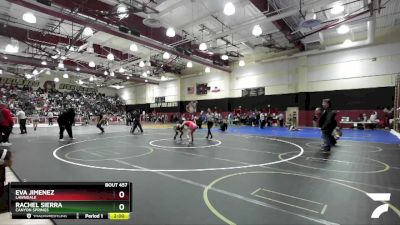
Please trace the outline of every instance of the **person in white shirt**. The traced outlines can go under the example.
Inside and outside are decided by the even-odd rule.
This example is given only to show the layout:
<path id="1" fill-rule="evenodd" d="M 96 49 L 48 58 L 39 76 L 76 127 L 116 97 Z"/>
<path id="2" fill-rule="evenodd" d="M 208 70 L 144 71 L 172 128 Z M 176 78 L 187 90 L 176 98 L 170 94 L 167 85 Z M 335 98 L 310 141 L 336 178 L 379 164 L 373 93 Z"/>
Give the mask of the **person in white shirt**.
<path id="1" fill-rule="evenodd" d="M 53 120 L 54 116 L 52 111 L 49 111 L 47 115 L 49 123 L 49 126 L 52 126 L 53 124 Z"/>
<path id="2" fill-rule="evenodd" d="M 371 129 L 375 129 L 376 127 L 377 122 L 379 122 L 377 119 L 378 115 L 376 111 L 370 115 L 369 122 L 373 123 L 370 125 Z"/>
<path id="3" fill-rule="evenodd" d="M 20 128 L 21 134 L 25 134 L 27 133 L 26 124 L 26 116 L 25 112 L 21 109 L 20 108 L 16 115 L 18 119 L 20 126 Z"/>
<path id="4" fill-rule="evenodd" d="M 260 114 L 260 119 L 259 124 L 261 129 L 263 129 L 265 126 L 265 115 L 262 111 Z"/>
<path id="5" fill-rule="evenodd" d="M 35 109 L 32 115 L 32 118 L 34 130 L 35 132 L 36 130 L 37 129 L 40 117 L 39 116 L 39 112 L 36 110 Z"/>

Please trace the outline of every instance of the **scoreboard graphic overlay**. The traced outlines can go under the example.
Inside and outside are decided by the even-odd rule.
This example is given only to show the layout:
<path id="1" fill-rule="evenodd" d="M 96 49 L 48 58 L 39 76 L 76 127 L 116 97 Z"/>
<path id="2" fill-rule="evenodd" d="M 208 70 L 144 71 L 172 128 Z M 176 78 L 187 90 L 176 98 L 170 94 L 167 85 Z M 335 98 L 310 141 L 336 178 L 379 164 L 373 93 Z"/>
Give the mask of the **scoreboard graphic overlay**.
<path id="1" fill-rule="evenodd" d="M 11 182 L 9 185 L 9 208 L 13 219 L 99 219 L 122 220 L 129 219 L 132 208 L 131 196 L 132 194 L 132 184 L 129 182 L 81 182 L 77 183 L 65 182 L 49 183 L 51 182 Z"/>

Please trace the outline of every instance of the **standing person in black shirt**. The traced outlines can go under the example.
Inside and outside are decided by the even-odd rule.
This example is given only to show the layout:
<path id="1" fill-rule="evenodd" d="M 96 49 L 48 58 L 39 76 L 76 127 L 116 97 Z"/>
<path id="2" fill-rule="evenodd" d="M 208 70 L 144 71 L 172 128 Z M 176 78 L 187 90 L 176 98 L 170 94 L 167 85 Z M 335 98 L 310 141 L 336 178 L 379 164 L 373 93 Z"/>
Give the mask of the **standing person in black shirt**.
<path id="1" fill-rule="evenodd" d="M 213 137 L 211 131 L 211 129 L 213 126 L 215 118 L 215 114 L 212 112 L 210 108 L 208 108 L 208 111 L 206 115 L 207 124 L 207 128 L 208 130 L 206 138 L 209 139 L 209 138 L 212 139 Z"/>
<path id="2" fill-rule="evenodd" d="M 98 122 L 96 127 L 100 129 L 101 130 L 101 134 L 104 134 L 104 127 L 103 129 L 102 125 L 104 122 L 104 118 L 103 113 L 100 113 L 99 115 Z"/>
<path id="3" fill-rule="evenodd" d="M 331 110 L 331 100 L 329 99 L 324 99 L 322 102 L 323 110 L 322 114 L 321 114 L 319 122 L 319 126 L 321 129 L 323 142 L 323 146 L 321 150 L 330 152 L 331 146 L 333 146 L 336 144 L 336 140 L 333 136 L 332 134 L 337 125 L 336 117 L 336 113 L 335 112 Z"/>
<path id="4" fill-rule="evenodd" d="M 66 130 L 71 140 L 74 140 L 72 132 L 72 126 L 74 122 L 75 118 L 75 112 L 73 108 L 70 108 L 65 112 L 60 115 L 57 120 L 59 126 L 60 132 L 59 141 L 64 141 L 63 136 L 64 130 Z"/>
<path id="5" fill-rule="evenodd" d="M 140 115 L 139 111 L 135 110 L 132 115 L 133 120 L 134 118 L 133 124 L 133 128 L 131 129 L 131 133 L 135 133 L 134 132 L 138 126 L 139 130 L 140 128 L 141 133 L 143 133 L 143 131 L 140 121 Z"/>

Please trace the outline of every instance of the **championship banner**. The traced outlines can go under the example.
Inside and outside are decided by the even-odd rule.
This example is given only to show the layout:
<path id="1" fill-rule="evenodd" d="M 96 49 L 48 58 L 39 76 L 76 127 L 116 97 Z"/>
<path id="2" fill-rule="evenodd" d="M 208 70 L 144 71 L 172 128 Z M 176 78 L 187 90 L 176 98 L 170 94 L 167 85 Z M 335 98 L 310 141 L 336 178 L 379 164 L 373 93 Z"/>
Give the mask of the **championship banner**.
<path id="1" fill-rule="evenodd" d="M 60 83 L 58 89 L 61 90 L 73 90 L 81 92 L 92 93 L 96 93 L 97 91 L 97 89 L 93 88 L 89 88 L 76 85 L 70 84 Z"/>
<path id="2" fill-rule="evenodd" d="M 150 108 L 163 108 L 174 107 L 178 107 L 178 102 L 165 102 L 161 103 L 154 103 L 150 104 Z"/>
<path id="3" fill-rule="evenodd" d="M 259 88 L 255 88 L 243 89 L 242 92 L 242 97 L 256 96 L 260 96 L 265 95 L 265 87 L 257 87 Z"/>
<path id="4" fill-rule="evenodd" d="M 0 77 L 0 84 L 13 85 L 23 86 L 38 87 L 40 83 L 39 81 L 30 80 L 26 79 L 12 78 Z"/>

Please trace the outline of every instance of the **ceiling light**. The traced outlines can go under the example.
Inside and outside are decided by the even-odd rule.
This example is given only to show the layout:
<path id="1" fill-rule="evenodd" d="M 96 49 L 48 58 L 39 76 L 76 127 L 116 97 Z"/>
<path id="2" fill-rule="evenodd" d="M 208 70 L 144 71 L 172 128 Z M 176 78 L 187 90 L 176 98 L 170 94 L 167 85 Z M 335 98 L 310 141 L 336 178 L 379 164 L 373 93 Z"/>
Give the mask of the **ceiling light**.
<path id="1" fill-rule="evenodd" d="M 60 61 L 58 65 L 58 68 L 64 68 L 64 66 L 63 61 Z"/>
<path id="2" fill-rule="evenodd" d="M 67 79 L 68 77 L 69 79 L 69 76 L 66 72 L 64 75 L 63 73 L 63 78 Z"/>
<path id="3" fill-rule="evenodd" d="M 211 71 L 210 67 L 206 67 L 205 70 L 206 73 L 209 73 Z"/>
<path id="4" fill-rule="evenodd" d="M 94 81 L 94 77 L 92 75 L 89 79 L 90 82 L 93 82 Z"/>
<path id="5" fill-rule="evenodd" d="M 5 48 L 5 51 L 9 53 L 17 53 L 19 49 L 19 47 L 17 45 L 7 44 Z"/>
<path id="6" fill-rule="evenodd" d="M 7 56 L 3 56 L 4 59 L 8 59 L 8 57 Z"/>
<path id="7" fill-rule="evenodd" d="M 126 12 L 128 12 L 127 7 L 125 5 L 121 4 L 120 4 L 117 9 L 118 18 L 121 19 L 127 18 L 130 15 Z"/>
<path id="8" fill-rule="evenodd" d="M 151 61 L 149 61 L 151 60 L 147 61 L 146 65 L 149 67 L 151 66 Z"/>
<path id="9" fill-rule="evenodd" d="M 244 60 L 240 60 L 239 63 L 240 68 L 241 67 L 245 66 L 245 61 Z"/>
<path id="10" fill-rule="evenodd" d="M 345 47 L 347 47 L 351 46 L 353 42 L 349 39 L 346 39 L 343 43 L 342 45 Z"/>
<path id="11" fill-rule="evenodd" d="M 168 79 L 164 76 L 161 76 L 161 80 L 164 81 Z"/>
<path id="12" fill-rule="evenodd" d="M 111 53 L 110 52 L 107 56 L 107 59 L 111 61 L 115 60 L 114 59 L 114 55 Z"/>
<path id="13" fill-rule="evenodd" d="M 130 46 L 130 51 L 136 52 L 137 50 L 138 52 L 138 48 L 136 44 L 134 43 L 133 42 Z"/>
<path id="14" fill-rule="evenodd" d="M 164 52 L 163 57 L 163 59 L 169 59 L 170 58 L 170 54 L 168 52 Z"/>
<path id="15" fill-rule="evenodd" d="M 113 71 L 111 71 L 110 74 L 110 76 L 114 77 L 115 75 Z"/>
<path id="16" fill-rule="evenodd" d="M 148 81 L 146 78 L 145 82 L 147 83 Z"/>
<path id="17" fill-rule="evenodd" d="M 55 79 L 54 77 L 54 82 L 59 82 L 59 78 L 57 76 Z"/>
<path id="18" fill-rule="evenodd" d="M 260 36 L 262 33 L 262 29 L 260 25 L 255 25 L 252 30 L 252 35 L 256 36 Z"/>
<path id="19" fill-rule="evenodd" d="M 337 3 L 335 3 L 331 9 L 330 12 L 335 15 L 342 13 L 344 10 L 344 6 L 339 2 Z"/>
<path id="20" fill-rule="evenodd" d="M 88 67 L 93 67 L 91 68 L 95 67 L 95 63 L 92 61 L 90 61 L 88 65 L 90 66 Z"/>
<path id="21" fill-rule="evenodd" d="M 124 73 L 125 71 L 126 70 L 122 67 L 120 67 L 119 71 L 120 73 Z"/>
<path id="22" fill-rule="evenodd" d="M 24 76 L 28 79 L 31 79 L 32 77 L 32 75 L 31 74 L 27 74 Z"/>
<path id="23" fill-rule="evenodd" d="M 33 24 L 36 23 L 36 16 L 34 14 L 30 12 L 25 12 L 27 13 L 24 13 L 22 18 L 25 22 Z"/>
<path id="24" fill-rule="evenodd" d="M 35 75 L 37 75 L 39 73 L 36 69 L 34 70 L 33 70 L 32 74 Z"/>
<path id="25" fill-rule="evenodd" d="M 228 60 L 230 58 L 225 54 L 224 53 L 221 57 L 222 60 Z"/>
<path id="26" fill-rule="evenodd" d="M 89 27 L 85 27 L 83 31 L 83 35 L 87 37 L 94 35 L 93 34 L 93 30 Z"/>
<path id="27" fill-rule="evenodd" d="M 349 26 L 345 25 L 342 25 L 338 28 L 337 29 L 338 34 L 345 34 L 349 32 L 350 30 Z"/>
<path id="28" fill-rule="evenodd" d="M 174 28 L 170 27 L 166 30 L 166 36 L 171 37 L 175 37 L 175 33 L 176 35 Z"/>
<path id="29" fill-rule="evenodd" d="M 224 14 L 228 16 L 233 15 L 235 12 L 235 5 L 234 7 L 233 3 L 229 2 L 227 2 L 224 7 Z"/>
<path id="30" fill-rule="evenodd" d="M 111 87 L 119 90 L 120 89 L 124 88 L 124 86 L 118 85 L 111 85 L 108 87 Z"/>
<path id="31" fill-rule="evenodd" d="M 78 67 L 76 67 L 76 71 L 80 71 L 80 68 Z"/>
<path id="32" fill-rule="evenodd" d="M 51 74 L 50 70 L 48 70 L 44 73 L 47 75 L 51 75 Z"/>
<path id="33" fill-rule="evenodd" d="M 47 65 L 47 62 L 46 61 L 42 61 L 41 64 L 43 65 Z"/>
<path id="34" fill-rule="evenodd" d="M 3 70 L 0 69 L 0 74 L 3 74 Z"/>
<path id="35" fill-rule="evenodd" d="M 146 64 L 142 61 L 140 61 L 139 66 L 140 67 L 144 67 L 145 65 Z"/>
<path id="36" fill-rule="evenodd" d="M 192 62 L 190 61 L 188 61 L 187 64 L 187 68 L 192 68 L 193 66 Z"/>
<path id="37" fill-rule="evenodd" d="M 104 74 L 105 75 L 106 75 L 107 77 L 108 73 L 105 69 Z"/>
<path id="38" fill-rule="evenodd" d="M 142 75 L 143 77 L 147 77 L 147 73 L 145 72 L 143 72 Z"/>
<path id="39" fill-rule="evenodd" d="M 203 42 L 203 44 L 202 42 L 199 46 L 199 50 L 203 51 L 207 50 L 207 44 Z"/>
<path id="40" fill-rule="evenodd" d="M 125 78 L 129 80 L 131 78 L 128 76 Z"/>

